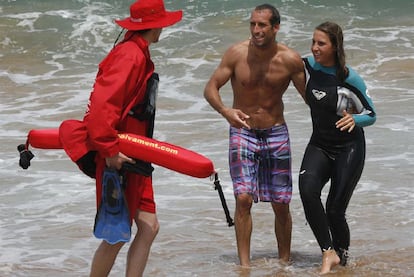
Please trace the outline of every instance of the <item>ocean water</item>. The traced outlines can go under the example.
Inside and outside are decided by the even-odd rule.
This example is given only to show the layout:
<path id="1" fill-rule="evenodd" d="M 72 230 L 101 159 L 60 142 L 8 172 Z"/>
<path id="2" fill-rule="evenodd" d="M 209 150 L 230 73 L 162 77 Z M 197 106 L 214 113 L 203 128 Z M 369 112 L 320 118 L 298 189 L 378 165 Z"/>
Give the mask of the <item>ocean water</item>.
<path id="1" fill-rule="evenodd" d="M 32 129 L 56 127 L 65 119 L 82 118 L 99 63 L 111 48 L 120 29 L 112 20 L 128 16 L 130 1 L 50 0 L 0 0 L 0 250 L 0 276 L 88 276 L 92 255 L 100 242 L 91 235 L 95 211 L 95 192 L 93 180 L 83 175 L 61 150 L 32 150 L 36 156 L 28 170 L 22 170 L 18 165 L 17 145 L 25 142 L 28 131 Z M 414 145 L 414 22 L 412 18 L 414 2 L 402 0 L 305 1 L 279 0 L 270 2 L 281 11 L 282 20 L 277 39 L 295 49 L 303 56 L 308 56 L 313 28 L 325 20 L 337 21 L 344 29 L 348 64 L 358 71 L 366 81 L 379 116 L 375 125 L 366 128 L 367 156 L 364 172 L 350 203 L 347 216 L 351 230 L 350 266 L 336 268 L 334 276 L 414 276 L 414 191 L 413 187 Z M 291 205 L 293 219 L 292 262 L 288 267 L 278 263 L 276 242 L 273 231 L 273 214 L 269 204 L 260 203 L 253 206 L 252 267 L 249 271 L 239 268 L 233 227 L 228 228 L 219 199 L 211 180 L 192 178 L 157 166 L 154 175 L 154 185 L 161 229 L 153 245 L 145 276 L 317 276 L 321 258 L 318 246 L 305 219 L 297 188 L 297 176 L 302 156 L 311 132 L 309 110 L 292 86 L 284 96 L 286 118 L 291 135 L 293 162 L 294 194 Z M 183 9 L 183 22 L 163 30 L 161 42 L 151 45 L 152 56 L 161 79 L 155 133 L 155 137 L 196 151 L 210 158 L 219 174 L 229 208 L 234 212 L 234 201 L 227 163 L 228 126 L 224 119 L 209 107 L 202 95 L 205 84 L 227 47 L 249 37 L 249 18 L 251 10 L 263 2 L 234 0 L 166 1 L 167 9 Z M 121 251 L 110 276 L 124 276 L 126 247 Z M 230 87 L 226 86 L 222 91 L 223 100 L 230 105 L 232 97 Z"/>

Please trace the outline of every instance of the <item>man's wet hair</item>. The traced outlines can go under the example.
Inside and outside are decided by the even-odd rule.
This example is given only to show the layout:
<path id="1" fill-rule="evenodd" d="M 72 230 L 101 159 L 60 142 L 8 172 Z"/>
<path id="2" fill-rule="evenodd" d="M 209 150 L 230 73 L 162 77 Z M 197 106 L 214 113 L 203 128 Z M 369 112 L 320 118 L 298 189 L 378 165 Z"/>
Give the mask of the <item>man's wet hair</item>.
<path id="1" fill-rule="evenodd" d="M 258 6 L 254 9 L 257 11 L 262 10 L 270 10 L 272 14 L 271 19 L 270 17 L 270 22 L 272 26 L 274 26 L 280 24 L 280 16 L 279 12 L 273 5 L 269 4 L 263 4 Z"/>

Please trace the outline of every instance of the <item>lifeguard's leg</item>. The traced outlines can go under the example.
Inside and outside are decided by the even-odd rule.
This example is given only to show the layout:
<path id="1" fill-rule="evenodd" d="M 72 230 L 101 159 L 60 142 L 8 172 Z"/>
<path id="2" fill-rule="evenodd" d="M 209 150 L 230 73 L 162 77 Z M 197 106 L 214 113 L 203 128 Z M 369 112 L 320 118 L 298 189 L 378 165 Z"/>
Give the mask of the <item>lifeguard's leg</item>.
<path id="1" fill-rule="evenodd" d="M 155 213 L 151 213 L 142 211 L 138 211 L 135 217 L 135 221 L 138 229 L 129 249 L 127 259 L 127 266 L 126 275 L 127 277 L 132 276 L 136 277 L 138 276 L 142 276 L 147 262 L 152 244 L 159 230 L 159 225 L 157 217 Z"/>

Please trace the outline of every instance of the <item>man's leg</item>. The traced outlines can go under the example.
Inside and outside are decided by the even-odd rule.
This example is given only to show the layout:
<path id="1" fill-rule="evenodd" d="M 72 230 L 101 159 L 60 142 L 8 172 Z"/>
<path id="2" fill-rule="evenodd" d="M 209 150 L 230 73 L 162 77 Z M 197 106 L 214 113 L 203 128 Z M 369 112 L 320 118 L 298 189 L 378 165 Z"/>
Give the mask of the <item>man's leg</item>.
<path id="1" fill-rule="evenodd" d="M 252 230 L 252 219 L 250 211 L 252 206 L 253 201 L 251 196 L 247 194 L 241 194 L 236 197 L 235 223 L 236 238 L 237 242 L 238 254 L 241 266 L 250 266 L 250 242 Z"/>
<path id="2" fill-rule="evenodd" d="M 275 214 L 275 233 L 278 245 L 279 260 L 286 262 L 289 262 L 290 258 L 291 244 L 292 220 L 289 208 L 289 204 L 272 203 L 272 207 Z"/>
<path id="3" fill-rule="evenodd" d="M 100 245 L 96 251 L 92 263 L 90 277 L 97 277 L 108 276 L 111 270 L 117 256 L 117 255 L 124 244 L 123 242 L 112 245 L 103 240 Z"/>
<path id="4" fill-rule="evenodd" d="M 135 221 L 137 225 L 138 230 L 128 252 L 126 276 L 138 277 L 142 276 L 149 256 L 151 246 L 159 230 L 159 225 L 157 217 L 155 213 L 150 213 L 142 211 L 137 211 L 135 217 Z"/>

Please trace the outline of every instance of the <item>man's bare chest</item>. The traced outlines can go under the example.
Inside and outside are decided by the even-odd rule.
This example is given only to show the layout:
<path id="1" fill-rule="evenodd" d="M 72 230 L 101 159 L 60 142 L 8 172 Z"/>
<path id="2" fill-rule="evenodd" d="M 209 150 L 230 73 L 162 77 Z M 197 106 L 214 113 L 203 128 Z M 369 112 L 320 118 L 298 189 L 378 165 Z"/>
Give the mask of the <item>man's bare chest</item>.
<path id="1" fill-rule="evenodd" d="M 268 87 L 271 88 L 280 87 L 284 87 L 286 83 L 290 81 L 289 75 L 286 71 L 282 66 L 278 66 L 267 64 L 260 64 L 262 65 L 257 65 L 245 67 L 241 67 L 240 69 L 236 71 L 235 78 L 240 85 L 247 88 L 257 88 L 259 87 L 264 88 Z"/>

